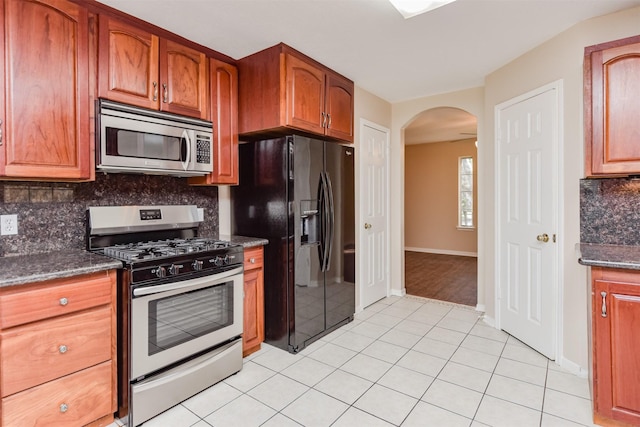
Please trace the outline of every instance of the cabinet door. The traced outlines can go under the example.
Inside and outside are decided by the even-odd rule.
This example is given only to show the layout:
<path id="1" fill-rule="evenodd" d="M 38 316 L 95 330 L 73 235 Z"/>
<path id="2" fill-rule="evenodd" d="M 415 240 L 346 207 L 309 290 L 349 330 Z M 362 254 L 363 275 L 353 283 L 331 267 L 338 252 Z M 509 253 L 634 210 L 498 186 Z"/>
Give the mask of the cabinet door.
<path id="1" fill-rule="evenodd" d="M 264 338 L 263 277 L 263 269 L 246 270 L 244 274 L 244 303 L 243 336 L 243 357 L 259 349 Z"/>
<path id="2" fill-rule="evenodd" d="M 319 134 L 324 134 L 325 112 L 325 93 L 324 72 L 304 61 L 290 54 L 285 54 L 286 72 L 286 108 L 284 112 L 286 116 L 286 125 Z"/>
<path id="3" fill-rule="evenodd" d="M 86 9 L 65 0 L 50 0 L 46 2 L 31 0 L 5 0 L 4 5 L 4 19 L 0 43 L 4 65 L 1 69 L 4 74 L 0 78 L 4 100 L 0 104 L 2 146 L 0 150 L 0 175 L 21 178 L 40 178 L 48 180 L 90 179 L 90 156 L 92 145 L 89 139 L 89 41 L 88 18 Z"/>
<path id="4" fill-rule="evenodd" d="M 158 37 L 135 27 L 114 19 L 101 15 L 99 21 L 99 97 L 151 109 L 159 109 L 159 41 Z"/>
<path id="5" fill-rule="evenodd" d="M 212 58 L 210 62 L 211 104 L 211 118 L 214 130 L 213 152 L 214 160 L 212 173 L 203 177 L 188 178 L 191 185 L 238 184 L 238 72 L 235 66 Z"/>
<path id="6" fill-rule="evenodd" d="M 328 116 L 326 126 L 326 135 L 341 139 L 342 140 L 353 142 L 353 120 L 354 98 L 354 83 L 340 76 L 330 73 L 327 74 L 326 105 L 326 111 Z"/>
<path id="7" fill-rule="evenodd" d="M 640 92 L 640 42 L 633 43 L 591 53 L 591 145 L 591 164 L 587 166 L 587 174 L 590 165 L 592 175 L 635 174 L 640 173 L 640 145 L 637 140 L 640 133 L 640 104 L 637 97 Z"/>
<path id="8" fill-rule="evenodd" d="M 172 41 L 161 39 L 160 44 L 160 76 L 161 110 L 208 120 L 209 116 L 209 100 L 208 96 L 209 90 L 208 61 L 205 54 Z"/>
<path id="9" fill-rule="evenodd" d="M 629 282 L 601 280 L 594 280 L 593 310 L 594 344 L 594 405 L 596 413 L 612 419 L 640 426 L 640 342 L 637 334 L 640 329 L 640 279 L 638 274 L 628 273 Z"/>

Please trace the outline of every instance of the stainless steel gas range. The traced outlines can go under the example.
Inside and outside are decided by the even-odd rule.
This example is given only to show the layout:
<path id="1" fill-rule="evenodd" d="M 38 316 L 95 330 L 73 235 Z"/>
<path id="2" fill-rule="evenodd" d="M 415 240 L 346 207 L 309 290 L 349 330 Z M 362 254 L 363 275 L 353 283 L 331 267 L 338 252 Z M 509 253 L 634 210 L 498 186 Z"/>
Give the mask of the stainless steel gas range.
<path id="1" fill-rule="evenodd" d="M 226 242 L 198 237 L 197 232 L 200 221 L 197 206 L 141 206 L 89 207 L 88 212 L 88 249 L 121 260 L 124 266 L 118 275 L 119 417 L 132 426 L 136 426 L 242 369 L 243 247 Z"/>

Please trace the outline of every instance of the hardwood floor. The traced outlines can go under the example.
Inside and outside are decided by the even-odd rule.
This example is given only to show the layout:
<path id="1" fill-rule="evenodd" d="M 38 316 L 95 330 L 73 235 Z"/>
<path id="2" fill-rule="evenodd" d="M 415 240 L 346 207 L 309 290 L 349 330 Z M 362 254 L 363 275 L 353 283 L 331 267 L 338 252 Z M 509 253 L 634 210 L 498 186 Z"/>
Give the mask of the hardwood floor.
<path id="1" fill-rule="evenodd" d="M 417 252 L 405 251 L 405 285 L 407 294 L 472 306 L 477 306 L 477 258 L 473 257 L 446 255 Z"/>

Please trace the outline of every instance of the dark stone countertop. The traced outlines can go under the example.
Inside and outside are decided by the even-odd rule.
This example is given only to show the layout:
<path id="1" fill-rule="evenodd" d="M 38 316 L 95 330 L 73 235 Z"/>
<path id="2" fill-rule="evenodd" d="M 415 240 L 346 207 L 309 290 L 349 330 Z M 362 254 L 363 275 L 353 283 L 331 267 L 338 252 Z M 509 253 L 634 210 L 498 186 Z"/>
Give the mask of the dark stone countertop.
<path id="1" fill-rule="evenodd" d="M 240 244 L 246 248 L 259 246 L 263 246 L 268 244 L 268 240 L 263 238 L 252 237 L 232 235 L 231 236 L 227 235 L 220 235 L 218 239 L 228 241 L 235 244 Z"/>
<path id="2" fill-rule="evenodd" d="M 613 268 L 640 270 L 640 246 L 599 244 L 589 243 L 579 243 L 576 248 L 579 253 L 579 263 L 583 265 Z"/>
<path id="3" fill-rule="evenodd" d="M 67 251 L 56 251 L 45 253 L 4 257 L 0 257 L 0 287 L 13 286 L 91 273 L 122 267 L 122 263 L 111 258 L 81 250 L 71 250 Z"/>

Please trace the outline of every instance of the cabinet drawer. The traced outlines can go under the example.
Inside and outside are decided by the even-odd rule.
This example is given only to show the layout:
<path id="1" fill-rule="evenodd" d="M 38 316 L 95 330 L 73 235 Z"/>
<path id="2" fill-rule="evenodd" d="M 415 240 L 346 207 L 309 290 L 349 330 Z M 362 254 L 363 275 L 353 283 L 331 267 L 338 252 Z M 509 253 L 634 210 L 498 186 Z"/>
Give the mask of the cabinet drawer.
<path id="1" fill-rule="evenodd" d="M 111 401 L 111 362 L 106 362 L 101 364 L 30 389 L 2 399 L 2 426 L 80 426 L 85 425 L 112 412 Z"/>
<path id="2" fill-rule="evenodd" d="M 21 289 L 21 287 L 0 294 L 0 330 L 23 324 L 73 312 L 100 305 L 109 304 L 111 300 L 112 287 L 115 286 L 115 272 L 107 275 L 103 272 L 97 274 L 51 281 L 44 284 Z"/>
<path id="3" fill-rule="evenodd" d="M 249 270 L 257 268 L 262 268 L 263 264 L 263 247 L 258 247 L 256 248 L 249 248 L 244 250 L 244 269 Z"/>
<path id="4" fill-rule="evenodd" d="M 2 397 L 7 396 L 45 382 L 111 359 L 111 311 L 109 307 L 104 307 L 75 315 L 71 315 L 14 328 L 0 333 L 0 353 L 2 357 L 0 364 L 0 384 Z"/>

